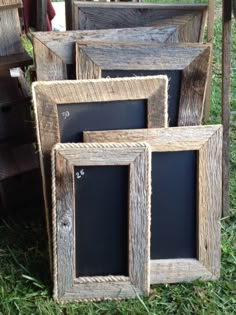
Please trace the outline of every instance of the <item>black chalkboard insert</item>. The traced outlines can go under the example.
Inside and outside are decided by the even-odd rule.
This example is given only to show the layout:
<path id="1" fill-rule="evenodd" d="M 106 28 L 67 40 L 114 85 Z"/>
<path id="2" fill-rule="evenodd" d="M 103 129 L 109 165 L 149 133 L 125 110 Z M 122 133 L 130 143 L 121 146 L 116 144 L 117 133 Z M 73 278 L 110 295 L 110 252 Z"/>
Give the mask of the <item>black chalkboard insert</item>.
<path id="1" fill-rule="evenodd" d="M 74 168 L 75 176 L 75 205 L 76 265 L 76 277 L 95 276 L 120 275 L 128 276 L 128 196 L 129 166 L 81 166 Z"/>
<path id="2" fill-rule="evenodd" d="M 126 77 L 139 76 L 162 75 L 167 75 L 168 77 L 169 82 L 168 95 L 168 111 L 169 123 L 169 127 L 174 127 L 178 125 L 179 102 L 180 96 L 181 87 L 182 71 L 180 70 L 103 70 L 102 73 L 102 77 L 109 77 L 113 78 L 118 77 Z"/>
<path id="3" fill-rule="evenodd" d="M 130 129 L 147 128 L 147 99 L 140 99 L 138 100 L 112 101 L 106 102 L 98 102 L 74 104 L 58 104 L 57 106 L 60 134 L 60 140 L 62 143 L 71 142 L 83 142 L 83 131 L 113 130 L 122 129 Z"/>
<path id="4" fill-rule="evenodd" d="M 196 178 L 197 151 L 182 151 L 180 152 L 156 152 L 152 154 L 152 206 L 151 237 L 151 259 L 197 258 L 196 241 Z"/>

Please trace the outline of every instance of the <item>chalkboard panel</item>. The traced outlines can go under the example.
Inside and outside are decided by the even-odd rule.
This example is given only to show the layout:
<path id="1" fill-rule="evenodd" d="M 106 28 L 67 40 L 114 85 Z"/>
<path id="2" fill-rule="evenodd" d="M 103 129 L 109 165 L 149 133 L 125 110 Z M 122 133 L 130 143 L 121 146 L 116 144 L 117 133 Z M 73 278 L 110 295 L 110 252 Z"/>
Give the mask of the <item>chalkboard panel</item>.
<path id="1" fill-rule="evenodd" d="M 75 176 L 75 205 L 76 239 L 76 276 L 94 276 L 123 275 L 128 276 L 128 192 L 129 170 L 128 166 L 97 166 L 87 167 L 81 166 L 74 168 Z M 82 171 L 83 175 L 78 175 Z"/>
<path id="2" fill-rule="evenodd" d="M 138 76 L 161 75 L 167 75 L 169 80 L 168 93 L 168 111 L 169 125 L 170 127 L 177 126 L 178 124 L 179 102 L 180 97 L 181 81 L 182 71 L 180 70 L 103 70 L 102 73 L 102 77 L 106 78 L 107 77 L 115 78 L 116 77 L 125 77 Z"/>
<path id="3" fill-rule="evenodd" d="M 181 151 L 177 152 L 156 152 L 152 153 L 152 211 L 151 234 L 151 259 L 192 258 L 196 258 L 197 254 L 196 249 L 196 165 L 196 151 Z"/>
<path id="4" fill-rule="evenodd" d="M 61 104 L 57 106 L 60 131 L 61 143 L 72 142 L 83 142 L 83 131 L 94 130 L 109 130 L 124 129 L 147 128 L 147 119 L 146 106 L 147 100 L 138 99 L 140 100 L 115 101 L 86 103 L 81 103 L 76 106 L 76 104 Z"/>

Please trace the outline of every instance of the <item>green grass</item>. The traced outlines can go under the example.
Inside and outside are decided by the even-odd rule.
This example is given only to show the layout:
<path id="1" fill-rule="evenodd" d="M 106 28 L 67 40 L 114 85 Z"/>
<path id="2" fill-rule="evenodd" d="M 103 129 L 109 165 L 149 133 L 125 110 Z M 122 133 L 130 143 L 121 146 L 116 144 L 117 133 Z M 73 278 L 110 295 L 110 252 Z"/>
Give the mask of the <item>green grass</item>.
<path id="1" fill-rule="evenodd" d="M 222 220 L 222 264 L 220 280 L 213 282 L 202 282 L 198 281 L 188 284 L 158 285 L 152 287 L 150 298 L 116 302 L 107 302 L 83 304 L 56 305 L 51 298 L 51 283 L 47 259 L 45 225 L 38 219 L 31 223 L 9 221 L 0 226 L 0 315 L 77 315 L 81 314 L 109 315 L 178 314 L 206 315 L 231 314 L 236 314 L 236 71 L 236 61 L 234 57 L 232 64 L 232 72 L 231 77 L 232 81 L 231 128 L 231 150 L 230 207 L 231 217 Z M 211 103 L 212 109 L 210 123 L 220 123 L 220 94 L 221 72 L 221 22 L 218 17 L 215 28 L 215 46 L 213 64 L 213 83 Z M 232 53 L 236 55 L 236 44 L 233 42 Z M 233 35 L 236 31 L 236 26 L 234 22 L 233 29 Z"/>

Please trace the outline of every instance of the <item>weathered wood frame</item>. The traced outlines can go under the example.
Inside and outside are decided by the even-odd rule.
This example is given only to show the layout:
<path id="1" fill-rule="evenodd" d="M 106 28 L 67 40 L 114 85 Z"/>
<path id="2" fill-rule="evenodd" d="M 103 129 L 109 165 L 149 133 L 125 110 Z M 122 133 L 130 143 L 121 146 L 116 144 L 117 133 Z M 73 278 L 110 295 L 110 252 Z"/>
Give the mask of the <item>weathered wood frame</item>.
<path id="1" fill-rule="evenodd" d="M 84 31 L 56 32 L 39 32 L 33 33 L 33 40 L 35 61 L 37 77 L 38 81 L 63 80 L 68 79 L 67 71 L 66 69 L 67 65 L 74 65 L 75 70 L 75 44 L 77 41 L 116 42 L 144 42 L 148 43 L 155 42 L 177 42 L 178 38 L 178 33 L 177 28 L 173 26 L 167 27 L 147 27 L 124 29 L 112 29 L 106 30 Z"/>
<path id="2" fill-rule="evenodd" d="M 81 29 L 104 29 L 129 27 L 152 26 L 176 26 L 179 30 L 179 42 L 202 42 L 206 20 L 208 6 L 199 4 L 195 5 L 191 4 L 166 4 L 144 3 L 106 3 L 84 2 L 74 1 L 74 5 L 72 15 L 72 27 L 74 30 Z M 90 24 L 90 20 L 94 15 L 96 9 L 97 11 L 98 18 L 97 22 Z M 115 16 L 116 12 L 120 9 L 124 12 L 118 15 L 119 23 Z M 146 16 L 145 20 L 141 20 L 142 14 L 146 15 L 149 10 L 148 16 Z M 129 17 L 129 10 L 133 9 L 132 15 Z M 199 21 L 199 12 L 201 14 L 201 18 Z M 155 20 L 150 18 L 155 15 Z M 85 11 L 91 11 L 87 15 Z M 105 22 L 109 19 L 110 23 Z M 106 19 L 102 18 L 106 15 Z M 82 19 L 80 24 L 81 17 Z"/>
<path id="3" fill-rule="evenodd" d="M 209 74 L 211 55 L 211 44 L 139 44 L 135 43 L 131 44 L 121 43 L 88 43 L 78 42 L 76 45 L 76 67 L 77 79 L 101 79 L 103 70 L 130 70 L 132 76 L 132 70 L 182 70 L 182 75 L 181 88 L 179 102 L 179 107 L 178 126 L 200 125 L 202 121 Z"/>
<path id="4" fill-rule="evenodd" d="M 84 132 L 84 142 L 119 142 L 143 141 L 148 142 L 151 146 L 153 152 L 160 152 L 183 151 L 194 150 L 198 151 L 197 166 L 198 171 L 197 178 L 197 243 L 197 259 L 169 259 L 151 260 L 151 284 L 164 283 L 170 283 L 186 281 L 192 281 L 197 279 L 208 280 L 213 280 L 218 278 L 220 274 L 220 222 L 222 206 L 222 129 L 221 125 L 214 125 L 210 126 L 202 126 L 174 128 L 141 130 L 128 130 L 96 132 Z"/>
<path id="5" fill-rule="evenodd" d="M 166 76 L 154 76 L 150 77 L 141 77 L 120 79 L 87 80 L 79 81 L 67 81 L 39 82 L 33 83 L 32 90 L 35 116 L 36 118 L 36 126 L 43 187 L 49 244 L 49 256 L 52 257 L 51 228 L 51 171 L 50 154 L 52 147 L 57 143 L 61 143 L 60 138 L 59 123 L 57 109 L 57 104 L 92 102 L 137 99 L 147 99 L 149 104 L 147 119 L 147 124 L 148 128 L 153 128 L 158 126 L 163 127 L 167 127 L 167 86 L 168 84 Z"/>
<path id="6" fill-rule="evenodd" d="M 134 144 L 127 144 L 57 144 L 52 151 L 53 214 L 53 242 L 54 264 L 54 299 L 61 301 L 94 301 L 108 299 L 134 298 L 138 295 L 148 295 L 150 284 L 149 274 L 150 248 L 150 217 L 151 177 L 151 151 L 150 146 L 144 143 Z M 129 223 L 129 235 L 128 239 L 129 247 L 129 277 L 121 276 L 80 277 L 76 278 L 75 263 L 75 213 L 74 166 L 99 166 L 114 165 L 127 165 L 129 168 L 129 203 L 128 207 Z"/>

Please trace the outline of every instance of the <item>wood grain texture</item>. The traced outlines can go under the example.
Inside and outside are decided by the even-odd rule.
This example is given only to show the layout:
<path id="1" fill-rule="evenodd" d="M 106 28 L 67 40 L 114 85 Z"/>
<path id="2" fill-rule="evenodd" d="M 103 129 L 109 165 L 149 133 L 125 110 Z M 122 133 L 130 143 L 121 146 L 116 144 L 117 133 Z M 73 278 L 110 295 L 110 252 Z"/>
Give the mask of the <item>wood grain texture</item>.
<path id="1" fill-rule="evenodd" d="M 220 222 L 222 207 L 222 127 L 217 132 L 216 131 L 207 142 L 199 151 L 199 158 L 198 173 L 199 173 L 198 188 L 198 257 L 201 264 L 206 267 L 209 272 L 211 272 L 214 278 L 218 278 L 220 274 L 220 231 L 221 229 Z"/>
<path id="2" fill-rule="evenodd" d="M 4 56 L 13 54 L 22 53 L 23 51 L 23 47 L 21 43 L 20 37 L 21 31 L 19 18 L 18 11 L 17 7 L 13 8 L 5 8 L 0 6 L 0 18 L 1 22 L 0 33 L 0 43 L 1 41 L 0 50 L 0 56 Z"/>
<path id="3" fill-rule="evenodd" d="M 198 260 L 188 259 L 151 260 L 151 283 L 170 283 L 182 281 L 192 281 L 198 278 L 205 280 L 212 280 L 219 277 L 220 263 L 220 217 L 222 206 L 222 171 L 221 167 L 222 163 L 222 128 L 219 124 L 215 126 L 201 126 L 159 129 L 130 130 L 95 132 L 84 132 L 84 142 L 115 142 L 120 143 L 128 141 L 145 141 L 150 144 L 153 152 L 162 152 L 189 151 L 194 150 L 198 151 L 198 165 L 197 194 L 198 198 L 197 207 L 197 217 L 198 225 L 196 238 L 198 242 Z"/>
<path id="4" fill-rule="evenodd" d="M 102 101 L 125 100 L 147 99 L 152 95 L 160 93 L 161 97 L 167 88 L 167 78 L 164 76 L 151 76 L 153 77 L 137 78 L 113 79 L 73 81 L 41 82 L 34 83 L 32 89 L 34 109 L 36 120 L 36 126 L 38 143 L 44 195 L 46 216 L 48 224 L 47 224 L 49 243 L 49 251 L 51 252 L 51 208 L 51 180 L 50 176 L 51 170 L 50 153 L 53 145 L 60 142 L 60 134 L 57 107 L 57 104 L 79 104 L 85 102 L 97 102 Z M 160 109 L 160 116 L 165 118 L 164 125 L 167 126 L 168 117 L 163 117 L 167 110 L 167 103 L 161 103 L 166 106 Z M 155 117 L 152 122 L 158 121 Z M 148 115 L 149 120 L 152 115 Z M 163 86 L 163 92 L 161 88 Z"/>
<path id="5" fill-rule="evenodd" d="M 211 58 L 211 48 L 210 46 L 203 52 L 184 69 L 182 74 L 181 91 L 179 105 L 179 111 L 178 124 L 179 126 L 192 125 L 200 125 L 202 121 L 205 101 L 209 77 L 210 64 Z"/>
<path id="6" fill-rule="evenodd" d="M 58 80 L 62 80 L 66 78 L 67 78 L 66 65 L 60 57 L 59 57 L 52 51 L 47 47 L 40 41 L 37 38 L 33 37 L 33 41 L 35 57 L 35 62 L 37 79 L 42 81 L 47 80 L 52 80 L 50 81 Z"/>
<path id="7" fill-rule="evenodd" d="M 153 44 L 134 43 L 130 44 L 112 43 L 83 43 L 77 42 L 78 53 L 81 50 L 95 63 L 103 70 L 142 70 L 146 69 L 151 70 L 182 70 L 194 61 L 198 56 L 201 61 L 201 55 L 205 50 L 210 51 L 210 45 L 206 44 L 160 44 L 151 43 Z M 80 54 L 77 58 L 80 59 Z"/>
<path id="8" fill-rule="evenodd" d="M 222 92 L 221 109 L 223 129 L 223 216 L 227 216 L 229 213 L 230 204 L 229 191 L 229 182 L 230 154 L 230 138 L 229 134 L 230 122 L 230 84 L 231 62 L 231 46 L 232 22 L 231 18 L 232 10 L 232 5 L 231 1 L 226 1 L 224 0 L 223 3 L 222 22 L 223 26 L 222 41 Z"/>
<path id="9" fill-rule="evenodd" d="M 150 281 L 152 284 L 167 283 L 189 282 L 200 279 L 204 280 L 213 280 L 214 278 L 211 272 L 208 271 L 206 267 L 205 267 L 196 259 L 161 259 L 159 260 L 151 260 L 150 265 L 150 271 L 151 277 Z"/>
<path id="10" fill-rule="evenodd" d="M 149 276 L 150 242 L 150 199 L 151 153 L 149 145 L 143 143 L 135 144 L 124 143 L 126 144 L 58 144 L 53 148 L 52 161 L 53 189 L 53 227 L 54 265 L 54 298 L 60 302 L 69 301 L 88 301 L 108 299 L 118 299 L 134 297 L 138 294 L 147 295 L 150 287 Z M 123 277 L 121 282 L 119 276 L 106 281 L 106 277 L 98 277 L 96 282 L 90 282 L 88 277 L 87 282 L 80 283 L 79 278 L 75 279 L 75 266 L 74 262 L 75 258 L 74 245 L 75 240 L 74 221 L 74 201 L 73 172 L 74 166 L 84 165 L 84 161 L 88 160 L 93 161 L 93 166 L 101 165 L 104 157 L 104 165 L 108 164 L 111 157 L 111 164 L 118 165 L 123 165 L 124 162 L 130 166 L 129 191 L 129 214 L 130 218 L 129 225 L 129 277 Z"/>
<path id="11" fill-rule="evenodd" d="M 171 25 L 179 27 L 179 41 L 194 42 L 202 41 L 203 30 L 206 20 L 207 5 L 183 5 L 179 4 L 173 5 L 164 4 L 130 3 L 86 3 L 75 1 L 74 4 L 74 16 L 73 18 L 75 30 L 96 29 L 122 28 L 127 27 L 150 26 L 169 26 Z M 106 19 L 102 18 L 106 15 Z"/>
<path id="12" fill-rule="evenodd" d="M 211 45 L 171 44 L 135 44 L 129 45 L 117 43 L 110 44 L 106 43 L 82 43 L 78 42 L 76 47 L 77 57 L 76 70 L 78 79 L 93 79 L 103 77 L 103 71 L 126 70 L 130 70 L 130 76 L 133 76 L 132 71 L 139 70 L 182 70 L 181 89 L 179 99 L 179 109 L 178 126 L 197 125 L 201 124 L 203 113 L 209 69 L 209 63 L 211 59 Z"/>
<path id="13" fill-rule="evenodd" d="M 72 64 L 75 72 L 75 45 L 76 41 L 80 41 L 88 42 L 86 41 L 105 42 L 127 42 L 125 43 L 134 42 L 146 43 L 161 42 L 177 42 L 177 37 L 178 33 L 176 27 L 170 26 L 168 27 L 148 27 L 124 29 L 115 29 L 91 31 L 52 32 L 37 33 L 33 33 L 33 42 L 37 76 L 38 80 L 60 80 L 68 78 L 65 67 Z"/>
<path id="14" fill-rule="evenodd" d="M 208 125 L 204 126 L 193 126 L 187 127 L 161 128 L 143 129 L 127 130 L 101 131 L 87 131 L 83 132 L 83 141 L 91 143 L 94 142 L 100 143 L 113 142 L 121 143 L 124 142 L 141 142 L 148 141 L 151 146 L 153 151 L 163 151 L 167 152 L 176 151 L 195 150 L 199 150 L 214 133 L 221 128 L 219 125 Z"/>
<path id="15" fill-rule="evenodd" d="M 208 0 L 208 9 L 207 28 L 207 42 L 212 44 L 213 46 L 214 28 L 215 8 L 215 0 Z M 211 55 L 209 74 L 208 87 L 207 87 L 205 103 L 204 114 L 204 120 L 206 123 L 209 119 L 210 113 L 210 106 L 211 90 L 211 86 L 212 66 L 212 62 L 213 60 Z"/>

